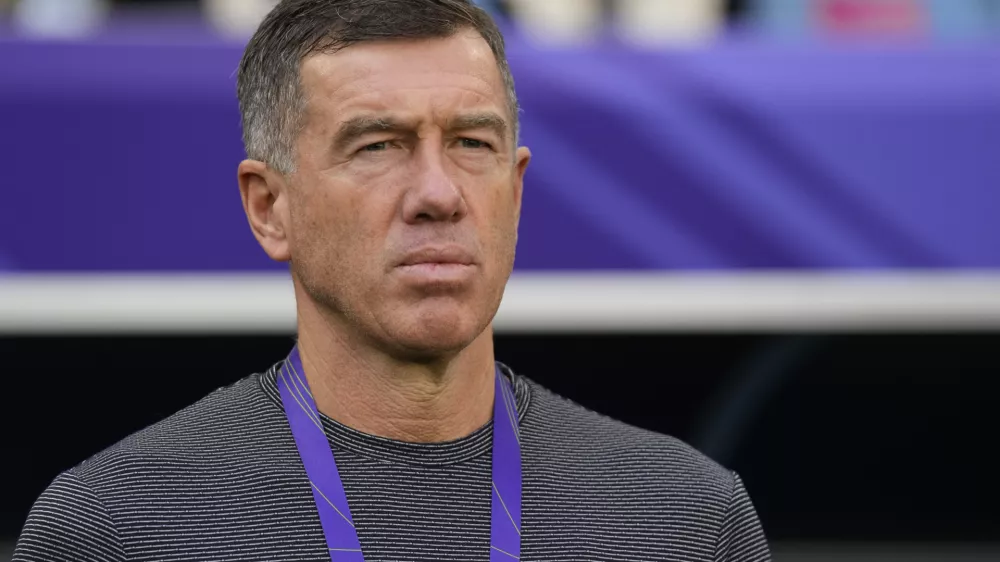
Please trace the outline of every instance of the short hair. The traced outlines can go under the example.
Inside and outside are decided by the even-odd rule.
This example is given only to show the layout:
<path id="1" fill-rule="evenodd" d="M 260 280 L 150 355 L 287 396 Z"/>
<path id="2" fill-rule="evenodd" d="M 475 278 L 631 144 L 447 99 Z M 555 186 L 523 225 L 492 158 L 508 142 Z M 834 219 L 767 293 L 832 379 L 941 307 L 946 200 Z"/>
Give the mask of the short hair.
<path id="1" fill-rule="evenodd" d="M 490 15 L 468 0 L 282 0 L 264 19 L 246 47 L 238 69 L 237 86 L 245 150 L 249 158 L 262 161 L 283 174 L 293 173 L 295 166 L 294 143 L 301 130 L 306 101 L 301 82 L 301 65 L 304 59 L 315 53 L 332 53 L 356 44 L 368 41 L 447 38 L 464 29 L 476 30 L 489 46 L 496 60 L 506 91 L 515 142 L 518 136 L 518 103 L 513 79 L 506 56 L 503 35 Z"/>

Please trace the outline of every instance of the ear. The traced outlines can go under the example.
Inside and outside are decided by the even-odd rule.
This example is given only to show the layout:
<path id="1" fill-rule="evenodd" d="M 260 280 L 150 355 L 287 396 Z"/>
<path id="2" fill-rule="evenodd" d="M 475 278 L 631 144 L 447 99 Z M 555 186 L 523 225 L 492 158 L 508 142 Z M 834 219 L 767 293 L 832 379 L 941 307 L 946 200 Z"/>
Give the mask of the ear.
<path id="1" fill-rule="evenodd" d="M 517 225 L 519 223 L 522 200 L 524 177 L 529 163 L 531 159 L 531 153 L 528 148 L 522 146 L 517 149 L 515 154 L 514 175 L 515 173 L 514 182 Z"/>
<path id="2" fill-rule="evenodd" d="M 257 240 L 269 257 L 276 261 L 287 262 L 290 258 L 290 250 L 288 238 L 288 227 L 289 223 L 287 183 L 283 176 L 270 168 L 263 162 L 254 160 L 245 160 L 238 166 L 238 180 L 244 209 L 252 231 Z"/>

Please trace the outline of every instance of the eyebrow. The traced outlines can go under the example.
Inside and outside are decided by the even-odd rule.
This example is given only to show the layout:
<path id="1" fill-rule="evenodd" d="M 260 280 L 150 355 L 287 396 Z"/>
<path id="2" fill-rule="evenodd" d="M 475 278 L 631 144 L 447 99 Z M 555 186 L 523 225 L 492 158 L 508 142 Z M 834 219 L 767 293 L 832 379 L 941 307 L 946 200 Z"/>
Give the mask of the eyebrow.
<path id="1" fill-rule="evenodd" d="M 401 131 L 413 128 L 391 117 L 357 116 L 349 119 L 340 125 L 334 137 L 334 145 L 338 147 L 346 147 L 368 134 L 391 131 Z"/>
<path id="2" fill-rule="evenodd" d="M 496 113 L 487 111 L 459 115 L 451 119 L 448 124 L 449 131 L 489 130 L 496 134 L 502 141 L 506 141 L 508 137 L 509 125 L 505 119 Z"/>
<path id="3" fill-rule="evenodd" d="M 335 134 L 333 141 L 335 147 L 345 147 L 349 146 L 364 136 L 375 133 L 394 132 L 411 132 L 415 129 L 415 125 L 389 116 L 382 117 L 370 116 L 355 116 L 342 123 Z M 447 127 L 450 132 L 477 130 L 489 130 L 505 141 L 508 137 L 509 126 L 506 120 L 496 113 L 488 111 L 457 115 L 448 121 Z"/>

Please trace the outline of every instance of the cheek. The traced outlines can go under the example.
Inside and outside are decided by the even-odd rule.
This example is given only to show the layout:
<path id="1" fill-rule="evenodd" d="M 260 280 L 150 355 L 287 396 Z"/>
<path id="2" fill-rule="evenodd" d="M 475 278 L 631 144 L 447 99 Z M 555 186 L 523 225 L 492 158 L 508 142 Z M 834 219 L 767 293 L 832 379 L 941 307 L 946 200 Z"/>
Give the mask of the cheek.
<path id="1" fill-rule="evenodd" d="M 488 222 L 492 248 L 497 260 L 502 263 L 511 260 L 517 237 L 518 207 L 517 202 L 513 188 L 507 184 L 502 187 L 491 191 L 487 204 L 490 210 Z"/>
<path id="2" fill-rule="evenodd" d="M 513 229 L 516 224 L 517 218 L 519 211 L 519 200 L 515 189 L 513 183 L 509 177 L 505 177 L 498 188 L 490 191 L 493 194 L 491 204 L 494 210 L 494 219 L 497 225 L 506 230 Z"/>
<path id="3" fill-rule="evenodd" d="M 344 242 L 351 240 L 346 234 L 352 226 L 344 222 L 351 217 L 351 213 L 344 212 L 349 203 L 338 199 L 330 189 L 313 187 L 308 192 L 301 195 L 292 203 L 292 220 L 295 246 L 293 256 L 309 262 L 309 267 L 329 267 L 333 263 L 325 264 L 317 262 L 327 261 L 339 254 L 344 247 Z"/>
<path id="4" fill-rule="evenodd" d="M 339 277 L 348 278 L 366 276 L 378 272 L 385 249 L 386 234 L 394 216 L 390 193 L 373 185 L 360 182 L 328 182 L 316 189 L 308 200 L 301 201 L 304 229 L 303 235 L 308 237 L 309 253 L 315 261 L 325 261 L 315 265 L 331 271 L 337 271 Z"/>

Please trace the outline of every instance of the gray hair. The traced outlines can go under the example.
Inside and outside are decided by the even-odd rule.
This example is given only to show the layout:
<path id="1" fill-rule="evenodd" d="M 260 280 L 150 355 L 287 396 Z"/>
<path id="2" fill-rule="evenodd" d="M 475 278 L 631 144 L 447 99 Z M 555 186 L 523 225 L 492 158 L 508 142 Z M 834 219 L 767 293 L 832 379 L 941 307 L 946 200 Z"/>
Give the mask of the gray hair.
<path id="1" fill-rule="evenodd" d="M 489 14 L 468 0 L 282 0 L 265 18 L 247 45 L 240 63 L 237 81 L 245 150 L 249 158 L 262 161 L 282 174 L 293 174 L 295 166 L 294 144 L 301 130 L 306 101 L 302 88 L 300 70 L 302 61 L 314 53 L 332 53 L 364 41 L 404 39 L 446 38 L 463 29 L 473 29 L 481 35 L 493 52 L 506 90 L 515 142 L 519 131 L 519 106 L 501 32 Z"/>

